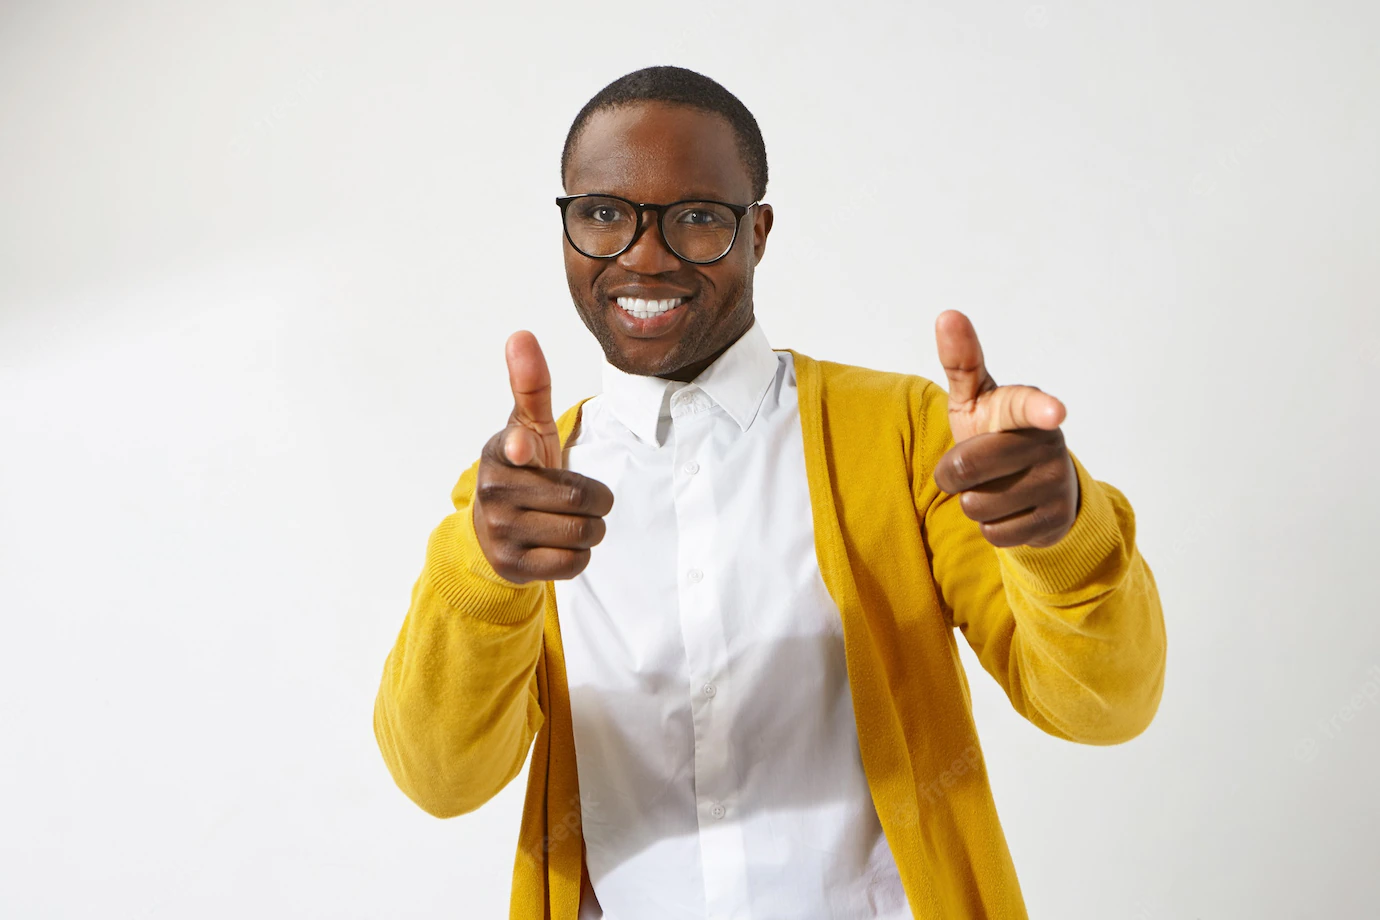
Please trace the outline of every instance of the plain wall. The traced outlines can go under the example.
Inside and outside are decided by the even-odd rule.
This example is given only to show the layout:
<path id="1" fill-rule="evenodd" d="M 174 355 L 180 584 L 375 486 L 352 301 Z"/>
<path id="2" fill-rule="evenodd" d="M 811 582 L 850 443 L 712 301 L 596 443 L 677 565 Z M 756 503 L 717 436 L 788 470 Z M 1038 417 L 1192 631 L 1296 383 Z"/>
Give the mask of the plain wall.
<path id="1" fill-rule="evenodd" d="M 1379 899 L 1380 620 L 1375 609 L 1377 396 L 1380 384 L 1377 8 L 1371 3 L 949 3 L 527 6 L 359 2 L 8 3 L 0 12 L 0 916 L 20 918 L 505 917 L 526 772 L 479 812 L 443 822 L 424 814 L 391 783 L 371 733 L 374 696 L 433 528 L 450 510 L 450 487 L 511 409 L 501 345 L 519 327 L 535 331 L 551 363 L 558 409 L 598 390 L 600 353 L 574 312 L 564 280 L 557 209 L 559 149 L 574 112 L 607 81 L 649 63 L 688 65 L 721 81 L 753 110 L 767 138 L 776 224 L 757 276 L 757 313 L 774 347 L 946 381 L 934 347 L 934 318 L 953 307 L 972 317 L 997 382 L 1035 384 L 1066 402 L 1065 438 L 1094 475 L 1126 493 L 1164 605 L 1169 637 L 1167 686 L 1155 724 L 1128 744 L 1096 748 L 1058 741 L 1023 721 L 964 647 L 992 787 L 1033 918 L 1368 917 Z"/>

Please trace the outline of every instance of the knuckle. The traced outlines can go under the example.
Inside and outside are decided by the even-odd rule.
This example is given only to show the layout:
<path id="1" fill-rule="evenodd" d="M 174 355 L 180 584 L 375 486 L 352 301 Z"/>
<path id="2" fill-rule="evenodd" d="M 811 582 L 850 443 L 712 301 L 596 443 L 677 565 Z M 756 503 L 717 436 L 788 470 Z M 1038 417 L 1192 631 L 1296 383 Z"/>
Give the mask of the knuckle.
<path id="1" fill-rule="evenodd" d="M 510 544 L 502 544 L 496 548 L 495 554 L 498 564 L 494 568 L 505 577 L 515 580 L 519 577 L 526 574 L 526 560 L 524 554 L 514 546 Z"/>
<path id="2" fill-rule="evenodd" d="M 500 500 L 506 492 L 506 484 L 491 473 L 481 469 L 476 487 L 476 494 L 480 503 L 491 503 Z"/>
<path id="3" fill-rule="evenodd" d="M 583 513 L 588 513 L 597 503 L 597 483 L 580 474 L 570 471 L 564 471 L 557 481 L 562 491 L 562 498 L 564 503 L 573 510 Z"/>
<path id="4" fill-rule="evenodd" d="M 1046 461 L 1040 464 L 1036 481 L 1045 488 L 1058 486 L 1064 480 L 1065 470 L 1060 463 Z"/>
<path id="5" fill-rule="evenodd" d="M 588 549 L 568 551 L 560 565 L 560 576 L 567 579 L 577 576 L 584 570 L 588 563 L 591 555 Z"/>
<path id="6" fill-rule="evenodd" d="M 514 547 L 514 553 L 515 561 L 514 566 L 517 571 L 528 579 L 543 577 L 538 556 L 532 551 Z"/>
<path id="7" fill-rule="evenodd" d="M 568 518 L 564 523 L 565 536 L 568 541 L 577 543 L 582 542 L 588 537 L 588 529 L 585 523 L 587 519 L 575 517 L 573 518 Z"/>
<path id="8" fill-rule="evenodd" d="M 492 536 L 502 541 L 510 541 L 513 534 L 514 524 L 512 515 L 501 509 L 489 511 L 486 517 L 489 531 Z"/>
<path id="9" fill-rule="evenodd" d="M 1011 537 L 1010 527 L 989 523 L 981 523 L 980 528 L 985 538 L 995 546 L 1004 547 L 1014 545 L 1015 541 Z"/>
<path id="10" fill-rule="evenodd" d="M 613 503 L 613 495 L 611 490 L 601 482 L 591 479 L 585 479 L 585 485 L 588 495 L 587 513 L 603 516 L 611 510 Z"/>
<path id="11" fill-rule="evenodd" d="M 952 463 L 952 469 L 955 479 L 960 483 L 969 481 L 973 471 L 971 461 L 962 453 L 957 453 L 953 456 Z"/>
<path id="12" fill-rule="evenodd" d="M 960 494 L 959 501 L 960 506 L 966 516 L 971 518 L 978 512 L 977 508 L 979 497 L 975 492 L 965 491 Z"/>
<path id="13" fill-rule="evenodd" d="M 564 500 L 572 509 L 583 510 L 588 502 L 588 491 L 583 484 L 576 482 L 567 482 L 564 486 Z"/>

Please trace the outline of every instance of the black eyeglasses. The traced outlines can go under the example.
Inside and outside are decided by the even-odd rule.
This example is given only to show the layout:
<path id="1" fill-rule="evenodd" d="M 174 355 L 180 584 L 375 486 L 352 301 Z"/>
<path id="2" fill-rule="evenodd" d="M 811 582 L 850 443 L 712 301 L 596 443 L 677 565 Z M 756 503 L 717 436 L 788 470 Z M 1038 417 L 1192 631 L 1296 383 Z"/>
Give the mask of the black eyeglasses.
<path id="1" fill-rule="evenodd" d="M 630 248 L 646 228 L 641 219 L 645 211 L 657 211 L 659 231 L 663 240 L 672 253 L 682 260 L 697 264 L 708 264 L 723 258 L 733 247 L 741 219 L 759 202 L 755 201 L 745 206 L 710 200 L 685 200 L 663 205 L 635 202 L 612 195 L 584 194 L 558 198 L 566 238 L 577 251 L 589 258 L 613 259 Z"/>

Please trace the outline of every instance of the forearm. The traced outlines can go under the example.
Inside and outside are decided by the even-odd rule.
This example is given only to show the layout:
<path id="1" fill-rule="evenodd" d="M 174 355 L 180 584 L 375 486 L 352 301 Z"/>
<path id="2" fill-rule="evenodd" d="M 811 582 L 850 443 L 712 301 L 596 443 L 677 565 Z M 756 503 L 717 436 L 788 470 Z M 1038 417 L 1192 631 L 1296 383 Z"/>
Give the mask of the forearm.
<path id="1" fill-rule="evenodd" d="M 1094 480 L 1074 457 L 1083 498 L 1073 528 L 1053 547 L 986 547 L 971 535 L 953 545 L 961 548 L 940 565 L 941 575 L 966 599 L 955 615 L 986 668 L 1002 683 L 1014 707 L 1031 722 L 1057 736 L 1084 743 L 1109 744 L 1130 740 L 1146 728 L 1156 712 L 1163 687 L 1166 642 L 1162 608 L 1152 572 L 1136 546 L 1134 514 L 1125 497 L 1111 485 Z M 951 530 L 970 528 L 954 496 L 932 508 L 931 525 Z M 975 573 L 966 592 L 954 567 L 964 565 L 963 552 Z M 996 557 L 996 567 L 986 555 L 987 549 Z"/>
<path id="2" fill-rule="evenodd" d="M 1073 524 L 1057 543 L 1042 547 L 1025 544 L 996 547 L 984 537 L 981 526 L 964 512 L 961 492 L 942 491 L 935 477 L 940 460 L 956 445 L 948 417 L 948 395 L 931 381 L 917 382 L 911 409 L 915 427 L 912 486 L 935 585 L 951 623 L 960 629 L 987 672 L 998 681 L 1018 712 L 1044 730 L 1059 737 L 1095 745 L 1126 741 L 1146 729 L 1157 710 L 1163 687 L 1166 642 L 1163 614 L 1152 573 L 1136 546 L 1135 516 L 1129 501 L 1114 486 L 1094 479 L 1072 450 L 1067 451 L 1077 476 L 1079 500 Z"/>
<path id="3" fill-rule="evenodd" d="M 1075 527 L 1060 543 L 1044 549 L 1022 546 L 998 550 L 1009 601 L 1017 626 L 1008 664 L 1018 686 L 1012 701 L 1024 700 L 1027 717 L 1078 742 L 1107 744 L 1130 740 L 1150 725 L 1162 694 L 1166 656 L 1166 638 L 1162 607 L 1152 572 L 1136 545 L 1134 511 L 1118 489 L 1092 479 L 1078 463 L 1085 494 Z"/>
<path id="4" fill-rule="evenodd" d="M 386 660 L 374 710 L 374 729 L 381 753 L 396 783 L 419 807 L 440 818 L 473 811 L 491 798 L 519 773 L 542 719 L 535 674 L 542 643 L 545 582 L 515 585 L 497 576 L 482 555 L 474 533 L 470 504 L 474 469 L 470 468 L 455 489 L 456 513 L 447 516 L 429 537 L 424 570 L 414 585 L 410 606 L 395 644 Z"/>

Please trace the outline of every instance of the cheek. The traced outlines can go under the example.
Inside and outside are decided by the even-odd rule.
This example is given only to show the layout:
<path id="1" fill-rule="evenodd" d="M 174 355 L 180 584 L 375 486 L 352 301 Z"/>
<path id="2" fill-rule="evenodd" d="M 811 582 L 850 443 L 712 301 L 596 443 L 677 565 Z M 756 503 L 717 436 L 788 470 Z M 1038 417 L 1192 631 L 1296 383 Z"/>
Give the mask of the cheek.
<path id="1" fill-rule="evenodd" d="M 721 262 L 705 267 L 713 270 L 701 272 L 707 280 L 720 312 L 725 313 L 733 310 L 738 304 L 750 276 L 750 268 L 739 258 L 726 259 Z"/>
<path id="2" fill-rule="evenodd" d="M 564 260 L 566 274 L 569 287 L 572 293 L 586 299 L 590 296 L 590 289 L 597 274 L 597 268 L 591 265 L 590 260 L 572 251 L 567 243 L 565 247 Z"/>

